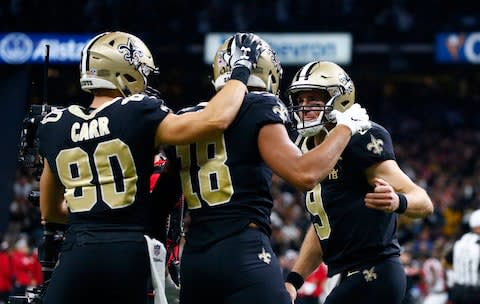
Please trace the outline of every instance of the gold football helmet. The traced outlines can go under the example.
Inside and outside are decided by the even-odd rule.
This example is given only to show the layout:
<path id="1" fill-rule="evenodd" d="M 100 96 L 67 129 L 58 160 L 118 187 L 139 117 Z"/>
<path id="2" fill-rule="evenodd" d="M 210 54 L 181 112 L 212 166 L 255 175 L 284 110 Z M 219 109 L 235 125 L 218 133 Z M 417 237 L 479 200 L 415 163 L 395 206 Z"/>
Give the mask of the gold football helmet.
<path id="1" fill-rule="evenodd" d="M 333 62 L 325 61 L 316 61 L 309 63 L 300 69 L 295 75 L 290 86 L 287 90 L 290 112 L 297 122 L 297 129 L 300 134 L 304 136 L 310 136 L 318 134 L 324 127 L 325 124 L 331 121 L 328 114 L 334 109 L 343 112 L 355 103 L 355 88 L 353 82 L 346 72 L 339 66 Z M 299 114 L 319 110 L 319 105 L 314 105 L 310 106 L 306 105 L 299 105 L 297 99 L 297 93 L 310 90 L 320 90 L 325 91 L 329 99 L 320 110 L 320 115 L 314 120 L 304 121 Z"/>
<path id="2" fill-rule="evenodd" d="M 279 86 L 283 71 L 276 54 L 266 41 L 257 36 L 261 50 L 258 60 L 249 77 L 247 85 L 249 87 L 261 88 L 268 92 L 277 95 L 279 94 Z M 216 54 L 213 61 L 213 81 L 212 81 L 216 91 L 219 91 L 226 83 L 230 79 L 232 68 L 230 64 L 231 48 L 234 36 L 232 36 L 225 41 L 217 50 Z"/>
<path id="3" fill-rule="evenodd" d="M 158 68 L 155 65 L 151 53 L 146 45 L 137 37 L 131 34 L 116 31 L 103 33 L 90 40 L 83 49 L 81 54 L 80 73 L 80 83 L 83 90 L 90 92 L 95 89 L 118 89 L 124 97 L 144 91 L 147 85 L 147 77 L 153 72 L 158 72 Z"/>

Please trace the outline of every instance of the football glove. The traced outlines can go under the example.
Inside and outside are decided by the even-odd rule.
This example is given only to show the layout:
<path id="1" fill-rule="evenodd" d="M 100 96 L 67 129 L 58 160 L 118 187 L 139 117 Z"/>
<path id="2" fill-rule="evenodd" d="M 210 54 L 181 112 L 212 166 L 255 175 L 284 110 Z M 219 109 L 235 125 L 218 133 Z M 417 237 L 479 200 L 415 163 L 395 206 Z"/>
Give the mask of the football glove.
<path id="1" fill-rule="evenodd" d="M 229 63 L 232 68 L 232 70 L 238 67 L 245 67 L 251 71 L 255 66 L 260 55 L 261 51 L 261 46 L 257 36 L 253 34 L 249 33 L 236 33 L 234 37 L 231 47 L 231 54 L 230 58 Z"/>
<path id="2" fill-rule="evenodd" d="M 362 107 L 358 104 L 354 104 L 344 112 L 341 112 L 337 110 L 332 111 L 329 116 L 335 118 L 337 125 L 344 125 L 348 127 L 352 132 L 352 136 L 360 132 L 365 131 L 371 128 L 371 122 L 369 121 L 369 117 L 366 111 L 366 109 Z"/>

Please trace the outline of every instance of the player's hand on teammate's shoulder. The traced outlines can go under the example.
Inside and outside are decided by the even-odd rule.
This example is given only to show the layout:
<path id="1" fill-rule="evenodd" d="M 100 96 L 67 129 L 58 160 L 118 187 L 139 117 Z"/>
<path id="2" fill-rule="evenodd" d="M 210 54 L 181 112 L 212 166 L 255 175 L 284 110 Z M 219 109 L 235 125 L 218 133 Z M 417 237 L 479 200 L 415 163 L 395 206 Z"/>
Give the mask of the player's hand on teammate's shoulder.
<path id="1" fill-rule="evenodd" d="M 371 128 L 371 123 L 368 115 L 366 109 L 359 104 L 355 103 L 349 108 L 345 111 L 341 112 L 337 110 L 333 110 L 329 115 L 335 122 L 336 120 L 337 125 L 344 125 L 348 127 L 352 132 L 352 136 L 357 133 L 365 131 Z"/>
<path id="2" fill-rule="evenodd" d="M 398 196 L 392 186 L 384 180 L 379 178 L 375 178 L 375 184 L 374 191 L 366 194 L 365 199 L 364 199 L 366 207 L 389 213 L 394 212 L 399 206 L 399 200 Z"/>

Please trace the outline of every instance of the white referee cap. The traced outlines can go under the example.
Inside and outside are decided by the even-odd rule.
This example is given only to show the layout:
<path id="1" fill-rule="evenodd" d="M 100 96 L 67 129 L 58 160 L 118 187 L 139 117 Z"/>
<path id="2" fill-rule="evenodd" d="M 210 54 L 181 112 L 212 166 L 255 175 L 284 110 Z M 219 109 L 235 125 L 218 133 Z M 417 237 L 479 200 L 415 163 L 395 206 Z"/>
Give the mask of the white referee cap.
<path id="1" fill-rule="evenodd" d="M 480 227 L 480 209 L 478 209 L 471 213 L 469 221 L 469 224 L 470 228 Z"/>

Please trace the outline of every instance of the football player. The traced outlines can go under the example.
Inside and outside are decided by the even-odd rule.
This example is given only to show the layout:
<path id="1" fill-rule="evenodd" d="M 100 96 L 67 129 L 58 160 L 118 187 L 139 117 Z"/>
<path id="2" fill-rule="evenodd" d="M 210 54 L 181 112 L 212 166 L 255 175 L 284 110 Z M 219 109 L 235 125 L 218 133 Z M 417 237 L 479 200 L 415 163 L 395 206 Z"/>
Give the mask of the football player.
<path id="1" fill-rule="evenodd" d="M 225 132 L 209 140 L 198 140 L 195 144 L 177 146 L 166 150 L 168 159 L 177 165 L 180 170 L 183 192 L 190 214 L 190 222 L 186 236 L 186 241 L 181 260 L 181 279 L 180 302 L 184 304 L 200 303 L 231 304 L 249 303 L 268 304 L 290 304 L 291 300 L 285 288 L 280 266 L 270 243 L 270 216 L 273 205 L 270 189 L 272 170 L 288 182 L 302 190 L 309 190 L 330 172 L 352 135 L 370 127 L 366 111 L 358 105 L 336 116 L 337 126 L 326 141 L 305 155 L 290 140 L 286 127 L 290 121 L 287 109 L 278 96 L 282 70 L 275 53 L 265 41 L 257 38 L 261 43 L 261 52 L 257 63 L 248 80 L 249 91 L 235 120 Z M 217 91 L 221 90 L 233 74 L 228 63 L 233 53 L 233 41 L 230 37 L 217 51 L 213 63 L 213 83 Z M 204 103 L 184 110 L 184 115 L 201 111 L 208 105 Z"/>
<path id="2" fill-rule="evenodd" d="M 247 34 L 237 34 L 232 37 L 232 56 L 227 64 L 233 69 L 231 81 L 214 97 L 204 111 L 180 116 L 173 114 L 159 99 L 142 94 L 147 89 L 147 77 L 158 70 L 147 46 L 137 36 L 122 32 L 106 32 L 95 37 L 86 44 L 81 53 L 80 84 L 82 89 L 93 94 L 93 100 L 88 108 L 73 105 L 63 110 L 51 112 L 43 118 L 39 131 L 40 151 L 45 160 L 40 183 L 40 206 L 43 218 L 48 222 L 67 222 L 69 227 L 62 247 L 59 262 L 53 274 L 43 302 L 47 304 L 84 303 L 145 303 L 147 299 L 147 279 L 150 273 L 147 246 L 144 237 L 148 214 L 149 179 L 152 172 L 154 153 L 161 144 L 185 144 L 200 139 L 215 138 L 225 130 L 237 113 L 245 95 L 248 77 L 259 53 L 255 37 Z"/>
<path id="3" fill-rule="evenodd" d="M 304 279 L 323 261 L 328 265 L 328 277 L 340 274 L 339 283 L 328 296 L 325 303 L 357 303 L 401 303 L 405 292 L 405 273 L 399 261 L 400 248 L 396 236 L 397 214 L 404 214 L 411 217 L 425 217 L 433 212 L 433 205 L 426 191 L 417 185 L 401 170 L 396 162 L 391 137 L 387 130 L 377 123 L 372 122 L 372 128 L 354 135 L 326 179 L 305 195 L 306 208 L 311 215 L 312 224 L 307 233 L 299 254 L 299 258 L 287 278 L 286 286 L 293 300 L 296 298 L 296 289 L 300 288 Z M 346 72 L 335 63 L 324 61 L 315 61 L 307 64 L 296 73 L 287 91 L 290 101 L 290 110 L 295 118 L 295 125 L 299 135 L 297 142 L 304 152 L 308 153 L 329 139 L 335 126 L 330 114 L 337 111 L 347 113 L 355 104 L 355 88 L 353 82 Z"/>

